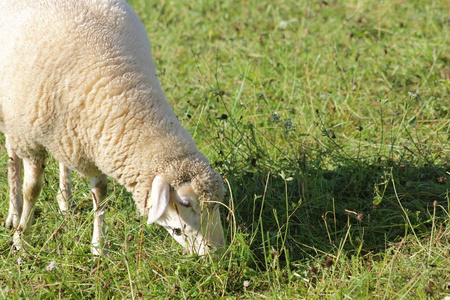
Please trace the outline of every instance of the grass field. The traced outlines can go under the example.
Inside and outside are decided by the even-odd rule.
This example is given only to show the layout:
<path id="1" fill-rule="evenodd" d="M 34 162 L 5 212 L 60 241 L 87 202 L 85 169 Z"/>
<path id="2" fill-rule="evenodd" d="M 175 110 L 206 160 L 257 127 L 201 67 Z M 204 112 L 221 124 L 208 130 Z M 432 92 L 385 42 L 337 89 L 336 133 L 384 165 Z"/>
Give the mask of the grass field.
<path id="1" fill-rule="evenodd" d="M 449 5 L 447 1 L 430 0 L 402 1 L 337 0 L 321 1 L 280 0 L 276 1 L 158 1 L 130 1 L 147 29 L 160 80 L 167 97 L 183 125 L 191 132 L 200 149 L 224 177 L 228 191 L 224 201 L 229 210 L 221 209 L 228 243 L 223 250 L 206 257 L 187 256 L 160 226 L 145 226 L 145 219 L 139 217 L 129 194 L 114 181 L 110 181 L 106 230 L 111 256 L 99 258 L 89 255 L 93 215 L 88 180 L 73 174 L 73 209 L 65 219 L 61 216 L 55 199 L 58 181 L 57 163 L 52 159 L 46 170 L 44 191 L 38 201 L 31 239 L 33 246 L 28 256 L 15 255 L 11 249 L 11 232 L 0 227 L 0 298 L 61 299 L 212 299 L 443 299 L 450 294 L 450 89 Z M 7 156 L 1 135 L 0 166 L 0 222 L 5 222 L 8 208 L 6 172 Z"/>

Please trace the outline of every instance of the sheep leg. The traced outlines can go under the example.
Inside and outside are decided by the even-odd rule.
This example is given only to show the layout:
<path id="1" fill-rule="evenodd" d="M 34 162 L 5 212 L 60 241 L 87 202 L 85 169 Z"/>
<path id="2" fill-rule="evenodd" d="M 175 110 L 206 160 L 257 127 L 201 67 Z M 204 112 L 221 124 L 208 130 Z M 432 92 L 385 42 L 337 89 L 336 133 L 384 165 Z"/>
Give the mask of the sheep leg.
<path id="1" fill-rule="evenodd" d="M 18 157 L 12 148 L 8 140 L 8 137 L 6 137 L 6 147 L 9 159 L 8 164 L 8 173 L 9 195 L 10 202 L 9 203 L 9 210 L 7 218 L 5 224 L 6 228 L 11 229 L 17 227 L 22 211 L 22 207 L 23 203 L 22 198 L 21 180 L 22 166 L 22 159 Z"/>
<path id="2" fill-rule="evenodd" d="M 59 189 L 57 197 L 57 201 L 61 212 L 64 216 L 67 213 L 69 205 L 69 201 L 71 200 L 72 195 L 71 191 L 72 189 L 72 185 L 70 177 L 71 172 L 72 171 L 63 164 L 61 162 L 59 165 Z"/>
<path id="3" fill-rule="evenodd" d="M 91 179 L 91 192 L 93 197 L 94 213 L 94 224 L 92 242 L 91 250 L 92 254 L 97 255 L 101 255 L 105 254 L 104 234 L 103 227 L 104 204 L 103 202 L 106 197 L 107 193 L 107 176 L 103 174 L 98 176 Z"/>
<path id="4" fill-rule="evenodd" d="M 43 162 L 38 162 L 25 159 L 23 160 L 24 166 L 24 173 L 23 196 L 23 206 L 19 224 L 14 234 L 13 239 L 13 243 L 16 251 L 23 248 L 25 241 L 26 234 L 28 233 L 31 223 L 32 223 L 33 213 L 36 201 L 41 191 L 42 187 L 43 176 L 44 168 L 45 167 Z"/>

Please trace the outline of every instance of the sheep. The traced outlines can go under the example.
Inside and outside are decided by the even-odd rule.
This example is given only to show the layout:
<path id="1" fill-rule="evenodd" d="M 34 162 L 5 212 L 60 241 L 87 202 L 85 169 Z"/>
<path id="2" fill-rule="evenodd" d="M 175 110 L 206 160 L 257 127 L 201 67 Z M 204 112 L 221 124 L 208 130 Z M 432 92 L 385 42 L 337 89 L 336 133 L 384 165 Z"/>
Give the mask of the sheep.
<path id="1" fill-rule="evenodd" d="M 6 224 L 14 228 L 13 243 L 16 250 L 24 250 L 36 200 L 41 191 L 44 168 L 49 152 L 61 163 L 62 189 L 67 188 L 67 171 L 71 169 L 90 179 L 94 210 L 94 227 L 91 250 L 93 254 L 103 255 L 105 246 L 103 231 L 104 202 L 107 192 L 107 176 L 115 179 L 130 192 L 140 214 L 147 217 L 147 224 L 156 223 L 164 227 L 189 253 L 204 254 L 224 245 L 224 239 L 219 210 L 225 191 L 222 178 L 210 165 L 209 161 L 197 148 L 191 136 L 181 124 L 168 103 L 158 80 L 147 34 L 137 15 L 124 0 L 21 0 L 2 0 L 0 5 L 0 130 L 5 134 L 9 158 L 10 214 Z M 67 194 L 58 198 L 61 211 L 67 210 Z M 22 162 L 24 170 L 23 197 L 20 186 L 20 170 Z"/>

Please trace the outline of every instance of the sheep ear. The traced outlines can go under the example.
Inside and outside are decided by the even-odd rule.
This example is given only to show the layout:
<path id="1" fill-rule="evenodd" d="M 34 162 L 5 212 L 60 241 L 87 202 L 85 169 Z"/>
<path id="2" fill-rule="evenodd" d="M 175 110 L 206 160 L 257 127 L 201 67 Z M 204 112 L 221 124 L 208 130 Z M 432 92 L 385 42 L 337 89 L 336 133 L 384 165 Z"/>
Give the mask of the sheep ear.
<path id="1" fill-rule="evenodd" d="M 152 185 L 150 204 L 151 205 L 150 209 L 148 213 L 148 219 L 147 224 L 151 224 L 158 220 L 163 214 L 166 210 L 169 204 L 170 190 L 169 184 L 166 181 L 163 176 L 157 175 L 154 179 Z"/>

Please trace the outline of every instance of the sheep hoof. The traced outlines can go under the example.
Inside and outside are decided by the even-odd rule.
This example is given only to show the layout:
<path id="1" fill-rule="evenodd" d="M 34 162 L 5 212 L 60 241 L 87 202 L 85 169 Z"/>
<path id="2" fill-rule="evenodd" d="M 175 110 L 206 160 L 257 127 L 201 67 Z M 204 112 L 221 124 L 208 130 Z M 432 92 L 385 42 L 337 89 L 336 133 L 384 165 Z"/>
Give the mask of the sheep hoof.
<path id="1" fill-rule="evenodd" d="M 22 241 L 14 241 L 12 246 L 12 250 L 14 254 L 15 255 L 20 253 L 26 255 L 25 248 L 23 246 Z"/>
<path id="2" fill-rule="evenodd" d="M 92 246 L 91 249 L 91 253 L 95 256 L 101 256 L 110 257 L 110 254 L 108 250 L 104 248 L 100 247 Z"/>
<path id="3" fill-rule="evenodd" d="M 63 195 L 58 194 L 56 200 L 57 198 L 58 205 L 60 210 L 63 215 L 69 210 L 69 204 L 65 197 L 61 196 Z"/>
<path id="4" fill-rule="evenodd" d="M 5 227 L 9 230 L 11 230 L 13 227 L 13 223 L 11 219 L 9 218 L 8 218 L 5 223 Z"/>
<path id="5" fill-rule="evenodd" d="M 16 245 L 13 245 L 12 248 L 14 254 L 17 254 L 20 250 L 20 246 Z"/>
<path id="6" fill-rule="evenodd" d="M 5 222 L 5 226 L 8 230 L 12 230 L 12 229 L 16 228 L 19 222 L 19 218 L 15 216 L 8 216 Z"/>
<path id="7" fill-rule="evenodd" d="M 19 255 L 20 262 L 19 260 L 18 263 L 19 265 L 20 263 L 22 258 L 26 258 L 31 257 L 33 256 L 28 252 L 26 251 L 26 247 L 21 246 L 17 245 L 13 245 L 12 247 L 12 251 L 13 255 Z"/>
<path id="8" fill-rule="evenodd" d="M 63 211 L 61 211 L 61 215 L 62 215 L 64 219 L 68 217 L 69 214 L 67 210 Z"/>

